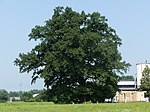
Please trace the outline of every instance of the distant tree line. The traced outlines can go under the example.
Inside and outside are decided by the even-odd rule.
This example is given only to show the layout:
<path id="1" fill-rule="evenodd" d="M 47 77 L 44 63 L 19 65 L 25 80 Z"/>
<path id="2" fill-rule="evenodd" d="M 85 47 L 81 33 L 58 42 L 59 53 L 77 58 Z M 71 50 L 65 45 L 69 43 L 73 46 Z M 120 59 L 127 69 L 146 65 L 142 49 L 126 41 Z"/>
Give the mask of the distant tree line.
<path id="1" fill-rule="evenodd" d="M 10 98 L 12 98 L 12 101 L 16 101 L 15 98 L 15 97 L 19 97 L 20 99 L 20 101 L 29 102 L 40 102 L 47 101 L 47 99 L 46 101 L 47 97 L 45 93 L 45 92 L 44 88 L 43 90 L 38 90 L 36 89 L 28 91 L 11 91 L 9 92 L 4 89 L 0 89 L 0 102 L 3 102 L 10 101 Z"/>
<path id="2" fill-rule="evenodd" d="M 135 79 L 133 75 L 123 75 L 122 77 L 121 75 L 119 79 L 122 81 L 134 81 Z"/>

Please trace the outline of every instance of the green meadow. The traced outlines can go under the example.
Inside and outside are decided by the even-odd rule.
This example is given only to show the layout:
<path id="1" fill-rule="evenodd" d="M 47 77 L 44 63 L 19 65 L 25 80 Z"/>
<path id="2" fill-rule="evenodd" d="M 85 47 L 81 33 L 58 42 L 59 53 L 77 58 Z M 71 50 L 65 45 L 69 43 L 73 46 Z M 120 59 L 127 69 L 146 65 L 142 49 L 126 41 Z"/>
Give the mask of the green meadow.
<path id="1" fill-rule="evenodd" d="M 146 102 L 128 103 L 108 103 L 90 104 L 60 104 L 56 104 L 45 102 L 15 102 L 11 103 L 0 103 L 0 112 L 150 112 L 150 103 Z"/>

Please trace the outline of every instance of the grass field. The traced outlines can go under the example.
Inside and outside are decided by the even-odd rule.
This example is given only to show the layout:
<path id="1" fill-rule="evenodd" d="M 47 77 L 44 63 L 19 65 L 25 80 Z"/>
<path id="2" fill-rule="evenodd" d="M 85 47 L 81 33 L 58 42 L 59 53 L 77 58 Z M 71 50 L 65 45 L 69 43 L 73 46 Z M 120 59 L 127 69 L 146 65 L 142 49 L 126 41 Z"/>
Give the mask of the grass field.
<path id="1" fill-rule="evenodd" d="M 56 104 L 45 102 L 40 103 L 38 102 L 28 102 L 30 103 L 24 102 L 18 102 L 14 103 L 0 103 L 0 112 L 150 112 L 150 103 L 146 102 L 130 103 L 109 103 L 91 104 L 76 104 L 62 105 Z"/>

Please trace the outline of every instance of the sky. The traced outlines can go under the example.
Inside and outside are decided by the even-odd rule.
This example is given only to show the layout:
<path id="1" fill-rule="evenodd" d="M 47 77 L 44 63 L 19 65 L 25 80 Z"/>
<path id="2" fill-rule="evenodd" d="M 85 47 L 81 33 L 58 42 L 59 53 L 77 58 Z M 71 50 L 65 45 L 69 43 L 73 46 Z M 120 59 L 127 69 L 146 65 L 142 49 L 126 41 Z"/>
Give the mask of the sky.
<path id="1" fill-rule="evenodd" d="M 58 6 L 71 7 L 74 11 L 81 12 L 83 9 L 87 13 L 98 12 L 107 18 L 109 26 L 115 29 L 118 35 L 122 40 L 122 45 L 119 49 L 124 61 L 125 61 L 131 64 L 130 70 L 125 75 L 136 75 L 136 63 L 144 63 L 146 59 L 149 63 L 150 61 L 150 15 L 149 10 L 150 12 L 150 1 L 148 0 L 139 1 L 135 0 L 93 0 L 0 0 L 0 52 L 1 50 L 0 57 L 0 89 L 4 89 L 8 91 L 27 91 L 33 89 L 44 89 L 44 83 L 42 79 L 37 80 L 35 84 L 31 85 L 31 79 L 32 73 L 26 74 L 28 73 L 19 73 L 19 68 L 14 65 L 14 60 L 18 57 L 19 53 L 25 53 L 30 51 L 35 46 L 35 42 L 29 40 L 28 36 L 32 29 L 37 25 L 44 25 L 44 21 L 50 19 L 53 14 L 53 9 Z"/>

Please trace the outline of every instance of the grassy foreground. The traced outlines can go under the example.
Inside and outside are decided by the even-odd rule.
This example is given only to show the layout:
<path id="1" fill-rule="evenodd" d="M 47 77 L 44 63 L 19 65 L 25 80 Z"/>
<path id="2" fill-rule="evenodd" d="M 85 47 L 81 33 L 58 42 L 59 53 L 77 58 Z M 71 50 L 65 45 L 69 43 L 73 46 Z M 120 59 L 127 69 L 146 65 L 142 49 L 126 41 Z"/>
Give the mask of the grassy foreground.
<path id="1" fill-rule="evenodd" d="M 17 102 L 15 103 L 0 103 L 0 112 L 150 112 L 150 103 L 146 102 L 130 103 L 109 103 L 91 104 L 77 104 L 61 105 L 45 102 L 40 103 L 38 102 L 28 102 L 30 103 L 22 102 Z"/>

